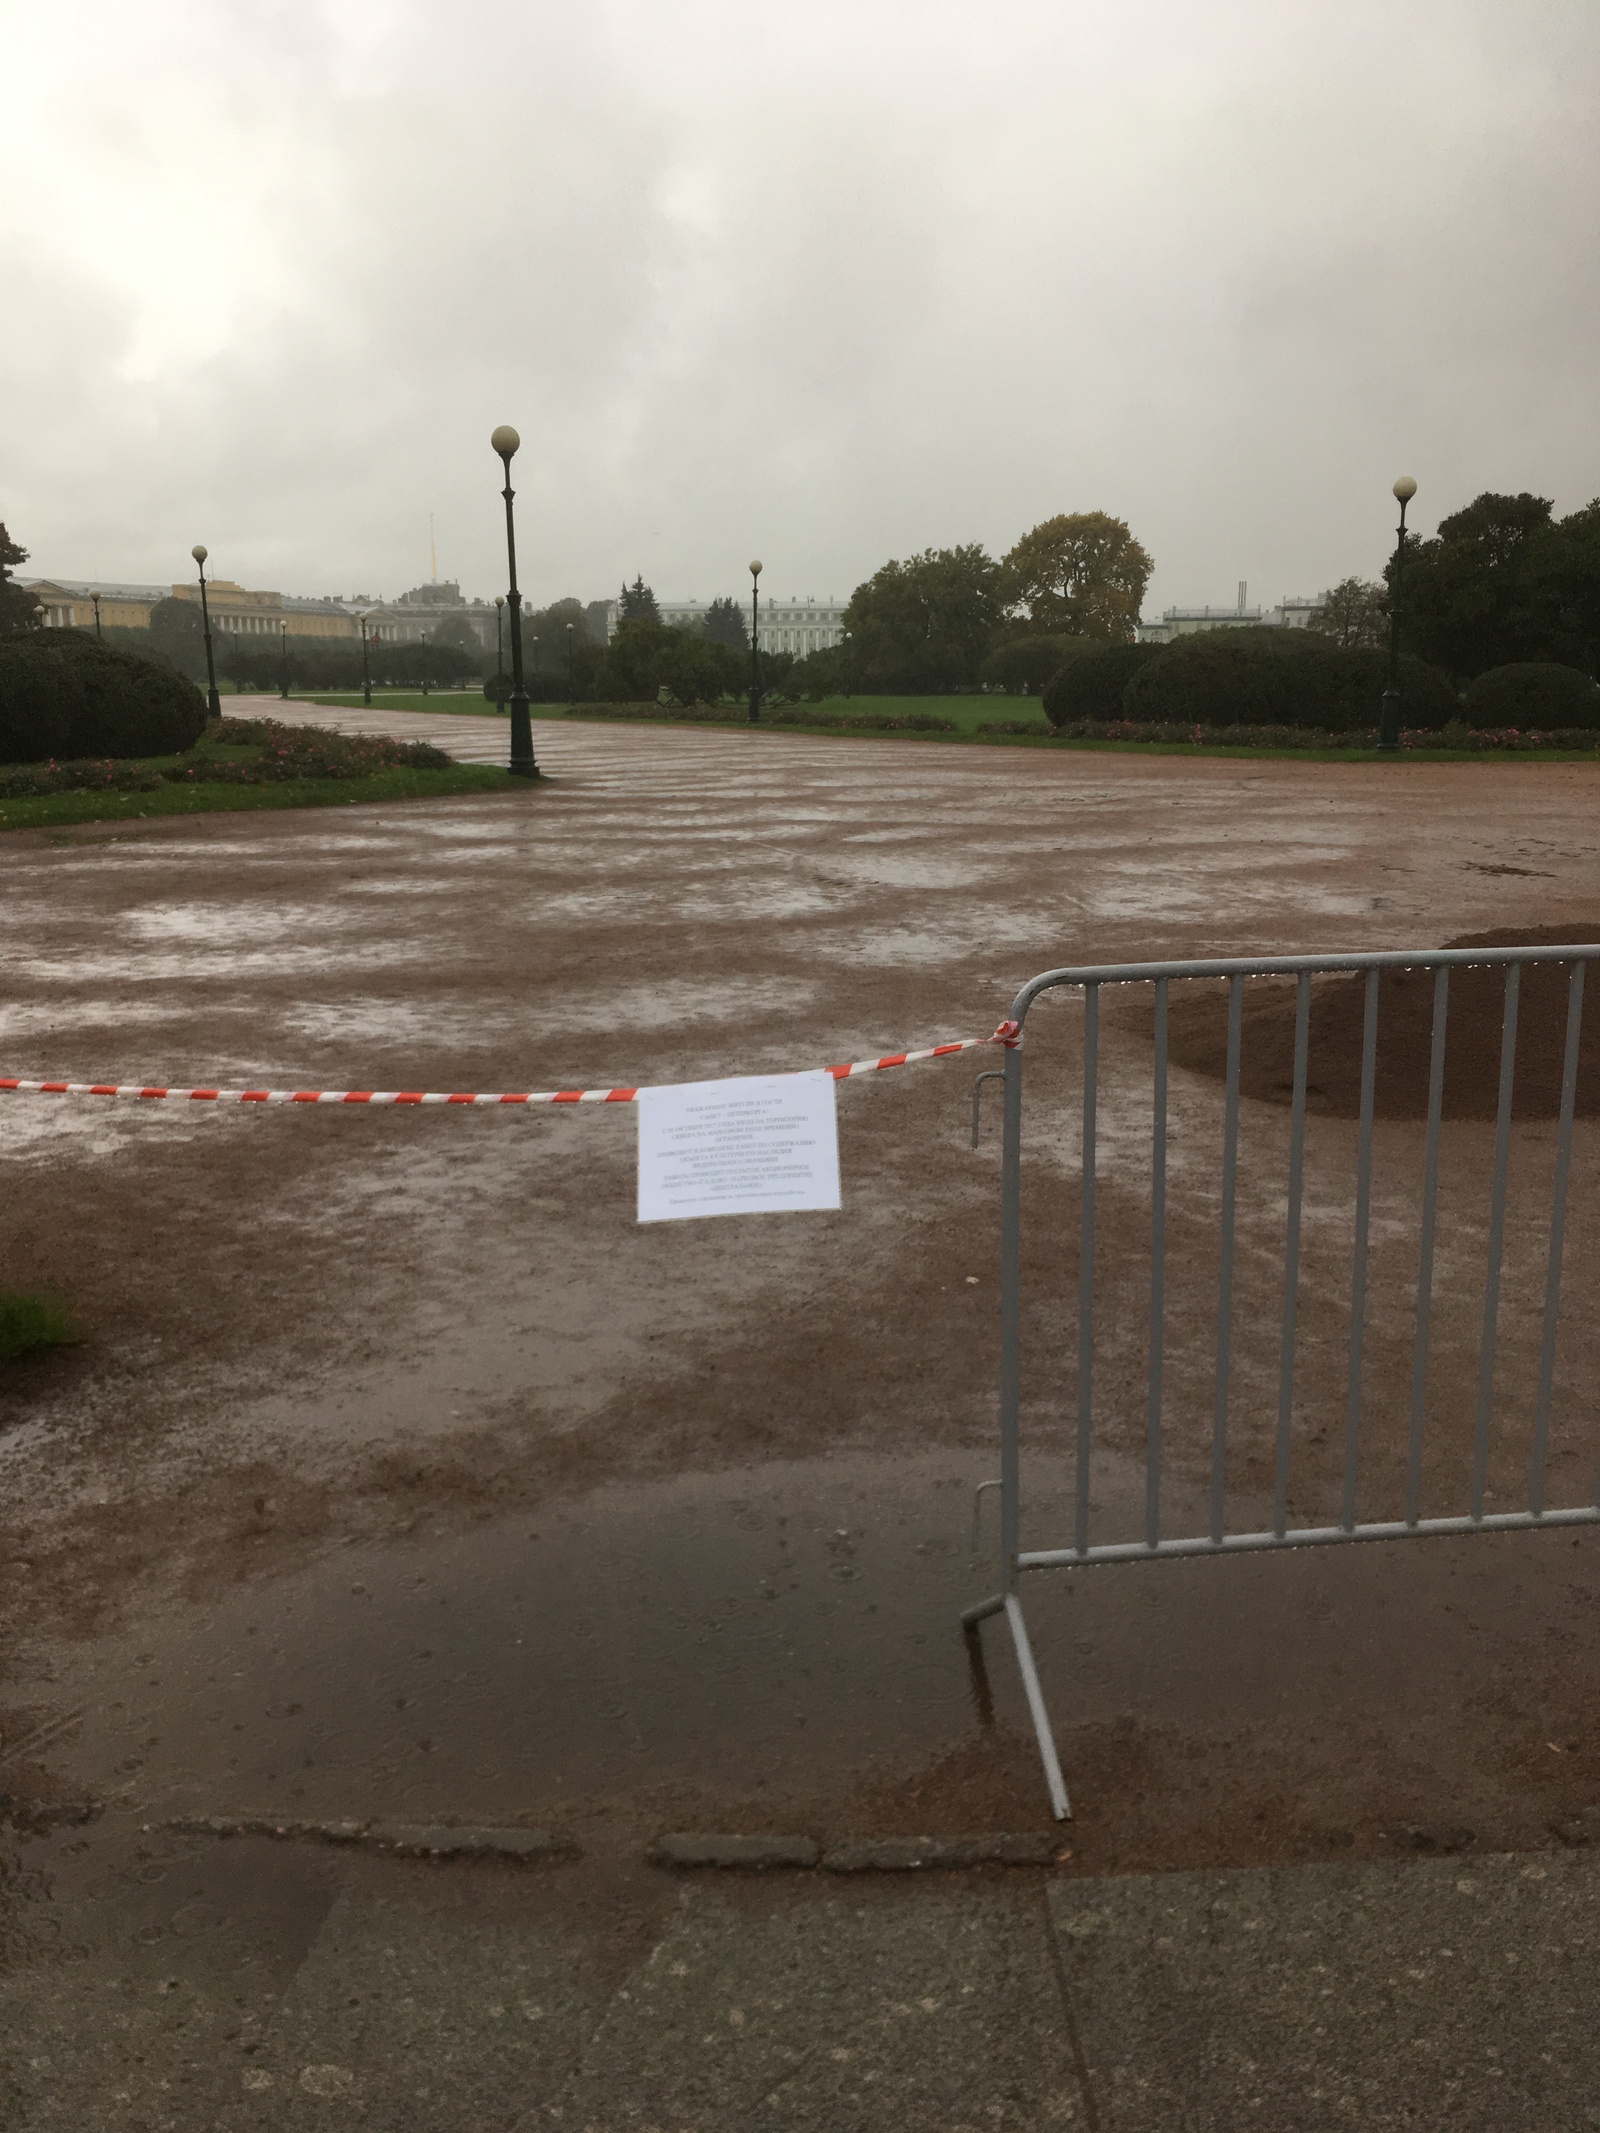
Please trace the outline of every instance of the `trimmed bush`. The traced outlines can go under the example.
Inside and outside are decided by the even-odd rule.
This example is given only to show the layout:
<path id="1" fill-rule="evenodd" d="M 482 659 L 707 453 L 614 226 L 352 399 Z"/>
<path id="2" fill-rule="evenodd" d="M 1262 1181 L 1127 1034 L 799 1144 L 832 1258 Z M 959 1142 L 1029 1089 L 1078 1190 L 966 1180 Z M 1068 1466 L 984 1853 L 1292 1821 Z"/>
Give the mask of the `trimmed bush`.
<path id="1" fill-rule="evenodd" d="M 1003 687 L 1010 693 L 1038 694 L 1068 661 L 1100 648 L 1099 640 L 1083 637 L 1043 634 L 1015 639 L 992 650 L 979 667 L 979 681 Z"/>
<path id="2" fill-rule="evenodd" d="M 8 633 L 0 642 L 0 761 L 17 763 L 94 756 L 117 759 L 182 753 L 198 740 L 205 724 L 205 701 L 198 688 L 171 669 L 105 645 L 73 630 L 49 630 Z"/>
<path id="3" fill-rule="evenodd" d="M 1150 644 L 1096 644 L 1084 653 L 1070 658 L 1043 687 L 1042 710 L 1054 728 L 1088 719 L 1115 719 L 1121 714 L 1124 692 L 1133 676 L 1165 650 L 1165 646 Z"/>
<path id="4" fill-rule="evenodd" d="M 1495 667 L 1478 676 L 1465 691 L 1463 705 L 1466 724 L 1475 729 L 1516 728 L 1600 728 L 1600 687 L 1578 668 L 1550 662 L 1520 662 Z"/>
<path id="5" fill-rule="evenodd" d="M 1136 721 L 1207 726 L 1250 725 L 1313 728 L 1334 734 L 1362 730 L 1378 724 L 1388 672 L 1387 654 L 1374 650 L 1340 650 L 1300 631 L 1235 629 L 1193 633 L 1164 648 L 1129 679 L 1122 700 L 1123 716 Z M 1438 730 L 1459 713 L 1458 699 L 1447 677 L 1418 659 L 1400 660 L 1401 720 L 1412 730 Z"/>

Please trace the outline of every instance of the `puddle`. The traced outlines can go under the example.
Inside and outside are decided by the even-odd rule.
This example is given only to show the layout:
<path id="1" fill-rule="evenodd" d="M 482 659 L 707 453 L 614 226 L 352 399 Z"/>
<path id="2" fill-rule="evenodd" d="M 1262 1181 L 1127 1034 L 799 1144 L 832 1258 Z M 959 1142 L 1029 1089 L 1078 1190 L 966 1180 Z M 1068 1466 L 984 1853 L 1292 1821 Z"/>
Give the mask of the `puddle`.
<path id="1" fill-rule="evenodd" d="M 993 1454 L 977 1451 L 892 1459 L 861 1455 L 607 1489 L 540 1514 L 424 1543 L 338 1547 L 301 1574 L 235 1592 L 96 1644 L 30 1654 L 17 1691 L 83 1715 L 59 1761 L 98 1792 L 152 1815 L 185 1810 L 550 1819 L 682 1788 L 697 1801 L 827 1796 L 871 1768 L 904 1777 L 994 1725 L 1027 1723 L 1008 1646 L 991 1628 L 977 1673 L 957 1613 L 993 1587 L 993 1504 L 986 1504 L 983 1552 L 972 1552 L 972 1487 L 992 1470 Z M 1345 1741 L 1354 1716 L 1400 1709 L 1441 1735 L 1479 1723 L 1460 1709 L 1458 1661 L 1488 1620 L 1508 1665 L 1518 1638 L 1552 1633 L 1593 1582 L 1592 1558 L 1537 1535 L 1467 1543 L 1036 1576 L 1024 1587 L 1040 1666 L 1063 1731 L 1126 1719 L 1205 1732 L 1295 1715 Z M 1118 1524 L 1137 1518 L 1137 1462 L 1106 1462 L 1095 1493 Z M 1034 1522 L 1043 1531 L 1066 1475 L 1052 1463 L 1039 1469 Z M 1169 1516 L 1203 1522 L 1199 1499 L 1172 1493 Z"/>

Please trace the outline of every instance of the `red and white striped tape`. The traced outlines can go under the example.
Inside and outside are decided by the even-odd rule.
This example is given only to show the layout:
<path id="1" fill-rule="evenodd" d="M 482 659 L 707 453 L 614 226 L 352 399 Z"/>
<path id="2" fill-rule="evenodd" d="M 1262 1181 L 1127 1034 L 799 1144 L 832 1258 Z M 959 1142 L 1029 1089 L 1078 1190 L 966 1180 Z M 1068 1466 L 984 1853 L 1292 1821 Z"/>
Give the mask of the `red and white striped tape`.
<path id="1" fill-rule="evenodd" d="M 524 1106 L 541 1104 L 624 1103 L 635 1100 L 637 1087 L 511 1093 L 461 1093 L 382 1091 L 257 1090 L 100 1083 L 96 1084 L 0 1077 L 0 1092 L 201 1102 L 324 1105 Z M 840 1080 L 995 1045 L 1011 1048 L 1019 1041 L 1017 1024 L 1007 1021 L 989 1038 L 962 1040 L 850 1064 L 832 1066 L 823 1070 Z"/>

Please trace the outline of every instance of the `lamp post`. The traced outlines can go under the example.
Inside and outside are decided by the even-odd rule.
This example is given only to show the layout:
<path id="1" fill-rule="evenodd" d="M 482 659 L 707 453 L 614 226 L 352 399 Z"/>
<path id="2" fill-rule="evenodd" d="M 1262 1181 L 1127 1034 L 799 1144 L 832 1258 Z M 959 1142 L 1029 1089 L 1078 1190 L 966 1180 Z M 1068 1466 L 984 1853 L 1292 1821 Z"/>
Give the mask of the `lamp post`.
<path id="1" fill-rule="evenodd" d="M 503 613 L 505 602 L 503 596 L 496 596 L 494 602 L 496 613 L 496 686 L 495 700 L 497 712 L 503 708 L 505 699 L 503 656 Z"/>
<path id="2" fill-rule="evenodd" d="M 761 687 L 758 643 L 759 579 L 763 566 L 760 560 L 753 560 L 749 566 L 752 579 L 751 664 L 751 674 L 748 709 L 748 723 L 758 723 L 760 718 Z"/>
<path id="3" fill-rule="evenodd" d="M 575 706 L 576 699 L 575 688 L 575 651 L 574 624 L 570 621 L 566 624 L 567 646 L 567 661 L 569 688 L 568 703 L 569 707 Z"/>
<path id="4" fill-rule="evenodd" d="M 103 642 L 100 608 L 100 596 L 98 592 L 92 592 L 91 597 L 94 614 L 95 633 L 98 642 Z"/>
<path id="5" fill-rule="evenodd" d="M 370 670 L 368 624 L 370 620 L 370 615 L 363 615 L 360 619 L 362 649 L 363 699 L 364 706 L 370 708 L 372 702 Z"/>
<path id="6" fill-rule="evenodd" d="M 849 702 L 851 695 L 851 657 L 852 633 L 847 630 L 842 633 L 842 642 L 844 649 L 843 672 L 845 700 Z"/>
<path id="7" fill-rule="evenodd" d="M 280 692 L 281 699 L 285 701 L 289 700 L 289 668 L 287 648 L 287 622 L 280 622 L 281 681 Z"/>
<path id="8" fill-rule="evenodd" d="M 524 681 L 522 653 L 522 601 L 517 585 L 511 460 L 521 444 L 518 432 L 509 425 L 501 425 L 491 434 L 491 446 L 503 462 L 509 581 L 507 600 L 509 610 L 512 666 L 511 726 L 509 771 L 516 775 L 536 777 L 540 774 L 534 754 L 528 696 Z"/>
<path id="9" fill-rule="evenodd" d="M 203 630 L 208 678 L 208 716 L 220 718 L 220 703 L 216 683 L 214 657 L 204 567 L 209 549 L 203 544 L 196 544 L 190 551 L 199 568 L 199 583 L 202 608 Z"/>
<path id="10" fill-rule="evenodd" d="M 1401 731 L 1401 696 L 1399 674 L 1399 640 L 1406 509 L 1417 489 L 1417 482 L 1410 476 L 1402 476 L 1393 483 L 1393 493 L 1401 507 L 1389 600 L 1390 616 L 1388 679 L 1382 702 L 1379 741 L 1380 751 L 1399 750 Z"/>

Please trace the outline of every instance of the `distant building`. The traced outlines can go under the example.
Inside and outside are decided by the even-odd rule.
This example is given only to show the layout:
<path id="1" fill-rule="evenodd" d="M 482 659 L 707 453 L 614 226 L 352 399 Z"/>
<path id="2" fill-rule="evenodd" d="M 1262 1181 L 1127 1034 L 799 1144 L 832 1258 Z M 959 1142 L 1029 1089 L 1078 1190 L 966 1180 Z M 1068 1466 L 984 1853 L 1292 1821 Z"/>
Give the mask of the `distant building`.
<path id="1" fill-rule="evenodd" d="M 167 587 L 90 581 L 61 581 L 38 579 L 15 581 L 34 593 L 40 602 L 46 627 L 87 628 L 94 627 L 94 594 L 100 595 L 100 618 L 103 626 L 141 628 L 148 626 L 151 609 L 157 601 L 167 596 Z"/>
<path id="2" fill-rule="evenodd" d="M 831 596 L 820 602 L 816 596 L 792 597 L 786 601 L 762 597 L 759 602 L 758 649 L 769 652 L 787 652 L 799 657 L 836 645 L 841 641 L 844 607 Z M 656 604 L 663 624 L 673 627 L 694 627 L 703 624 L 709 603 L 695 600 L 661 600 Z M 606 637 L 613 635 L 620 619 L 620 603 L 613 601 L 606 604 Z M 749 602 L 743 608 L 748 633 Z"/>
<path id="3" fill-rule="evenodd" d="M 1168 608 L 1157 621 L 1140 620 L 1135 633 L 1140 643 L 1169 643 L 1183 635 L 1223 628 L 1304 628 L 1326 603 L 1326 593 L 1313 598 L 1287 597 L 1271 610 L 1247 607 L 1247 581 L 1240 581 L 1235 608 Z"/>
<path id="4" fill-rule="evenodd" d="M 491 601 L 464 599 L 457 581 L 435 581 L 411 589 L 391 603 L 375 603 L 369 610 L 373 632 L 385 642 L 419 642 L 431 640 L 440 624 L 448 620 L 466 622 L 481 649 L 492 649 L 495 641 L 495 610 Z"/>
<path id="5" fill-rule="evenodd" d="M 329 599 L 322 600 L 287 598 L 277 591 L 249 590 L 230 580 L 207 579 L 206 602 L 213 630 L 229 636 L 277 639 L 285 632 L 292 637 L 357 637 L 357 623 L 342 603 Z M 173 583 L 169 596 L 200 605 L 198 583 Z"/>
<path id="6" fill-rule="evenodd" d="M 493 649 L 496 612 L 491 602 L 464 599 L 457 583 L 448 580 L 415 587 L 391 603 L 370 595 L 305 597 L 245 588 L 233 580 L 207 579 L 207 603 L 214 631 L 231 636 L 281 640 L 281 636 L 358 639 L 362 615 L 375 639 L 398 643 L 430 640 L 441 622 L 452 617 L 465 620 L 481 648 Z M 153 606 L 168 596 L 199 604 L 197 581 L 164 586 L 112 584 L 89 581 L 21 580 L 40 599 L 46 627 L 93 628 L 93 594 L 100 593 L 100 621 L 107 627 L 148 628 Z"/>

